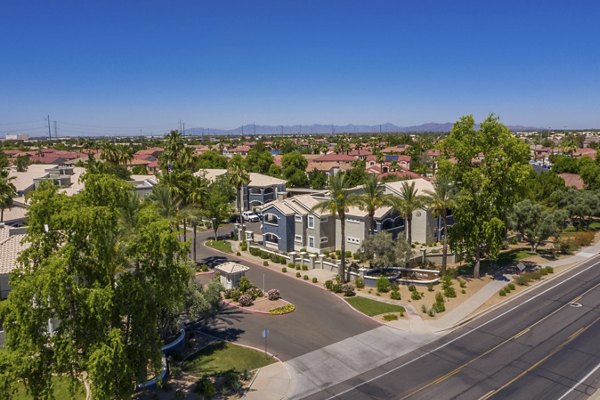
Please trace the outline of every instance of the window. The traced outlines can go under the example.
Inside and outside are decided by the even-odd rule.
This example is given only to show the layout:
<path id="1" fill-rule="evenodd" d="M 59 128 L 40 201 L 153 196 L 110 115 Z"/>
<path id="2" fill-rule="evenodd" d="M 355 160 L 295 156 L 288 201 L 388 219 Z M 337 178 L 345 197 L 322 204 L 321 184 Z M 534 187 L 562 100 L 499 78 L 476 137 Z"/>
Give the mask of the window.
<path id="1" fill-rule="evenodd" d="M 347 237 L 347 242 L 355 244 L 360 244 L 360 239 L 353 237 Z"/>
<path id="2" fill-rule="evenodd" d="M 298 214 L 295 214 L 295 221 L 298 222 L 302 222 L 302 216 Z"/>
<path id="3" fill-rule="evenodd" d="M 279 240 L 279 238 L 277 235 L 270 233 L 268 233 L 264 235 L 265 241 L 268 243 L 274 244 L 278 244 Z"/>
<path id="4" fill-rule="evenodd" d="M 360 220 L 356 219 L 353 219 L 349 218 L 345 220 L 349 223 L 356 223 L 354 224 L 360 223 Z"/>
<path id="5" fill-rule="evenodd" d="M 300 235 L 295 235 L 295 242 L 298 243 L 302 243 L 302 236 Z"/>
<path id="6" fill-rule="evenodd" d="M 328 241 L 328 237 L 324 236 L 326 237 L 321 237 L 320 240 L 321 243 L 327 243 Z"/>
<path id="7" fill-rule="evenodd" d="M 264 214 L 264 223 L 272 225 L 278 225 L 278 218 L 276 215 L 268 213 L 270 214 Z"/>
<path id="8" fill-rule="evenodd" d="M 308 228 L 314 228 L 315 224 L 314 216 L 310 215 L 308 217 Z"/>
<path id="9" fill-rule="evenodd" d="M 323 217 L 320 219 L 321 223 L 329 222 L 328 221 L 328 217 Z"/>
<path id="10" fill-rule="evenodd" d="M 262 194 L 262 190 L 259 188 L 250 188 L 250 190 L 249 191 L 251 195 L 258 195 Z"/>
<path id="11" fill-rule="evenodd" d="M 309 236 L 308 239 L 308 247 L 310 247 L 314 248 L 315 246 L 315 238 L 313 236 Z"/>

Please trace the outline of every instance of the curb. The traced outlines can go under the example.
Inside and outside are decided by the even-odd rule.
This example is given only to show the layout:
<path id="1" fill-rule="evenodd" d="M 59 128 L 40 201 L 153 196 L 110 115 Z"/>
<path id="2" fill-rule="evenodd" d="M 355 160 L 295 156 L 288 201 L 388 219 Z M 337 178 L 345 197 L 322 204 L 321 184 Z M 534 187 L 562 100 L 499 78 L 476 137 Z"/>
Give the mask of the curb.
<path id="1" fill-rule="evenodd" d="M 587 262 L 597 256 L 593 256 L 576 264 L 575 264 L 570 267 L 566 268 L 560 272 L 551 275 L 554 275 L 545 280 L 541 281 L 537 284 L 528 287 L 514 296 L 491 306 L 472 315 L 465 317 L 464 319 L 453 325 L 436 331 L 441 333 L 446 331 L 450 331 L 460 327 L 499 308 L 504 305 L 508 304 L 513 301 L 518 299 L 533 290 L 547 284 L 551 283 L 560 277 Z"/>
<path id="2" fill-rule="evenodd" d="M 324 286 L 307 281 L 297 278 L 291 276 L 286 273 L 260 265 L 256 263 L 252 260 L 248 260 L 234 254 L 226 253 L 206 245 L 206 240 L 203 245 L 217 252 L 233 257 L 240 261 L 247 262 L 257 267 L 267 269 L 271 271 L 287 277 L 288 278 L 307 284 L 324 291 L 330 293 Z M 342 298 L 333 293 L 333 296 L 350 308 L 352 310 L 356 312 L 362 316 L 370 319 L 376 322 L 381 325 L 388 325 L 369 316 L 361 312 L 355 308 Z"/>
<path id="3" fill-rule="evenodd" d="M 286 315 L 292 313 L 293 311 L 287 313 L 281 314 L 271 314 L 270 312 L 266 311 L 262 311 L 250 309 L 248 308 L 233 304 L 234 303 L 226 300 L 221 300 L 221 303 L 234 308 L 239 309 L 253 313 L 262 314 L 273 316 L 277 316 Z M 293 306 L 293 303 L 283 300 L 284 301 L 288 304 L 292 304 Z"/>

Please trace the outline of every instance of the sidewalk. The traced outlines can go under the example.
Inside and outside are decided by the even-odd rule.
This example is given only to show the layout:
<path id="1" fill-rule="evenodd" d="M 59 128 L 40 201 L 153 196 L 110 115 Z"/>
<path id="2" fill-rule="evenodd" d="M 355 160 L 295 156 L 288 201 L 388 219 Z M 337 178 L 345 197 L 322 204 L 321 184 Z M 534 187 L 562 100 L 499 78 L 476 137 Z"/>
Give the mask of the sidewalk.
<path id="1" fill-rule="evenodd" d="M 291 381 L 287 368 L 283 362 L 276 362 L 260 369 L 257 373 L 255 377 L 243 399 L 252 400 L 278 400 L 284 398 L 289 389 Z"/>

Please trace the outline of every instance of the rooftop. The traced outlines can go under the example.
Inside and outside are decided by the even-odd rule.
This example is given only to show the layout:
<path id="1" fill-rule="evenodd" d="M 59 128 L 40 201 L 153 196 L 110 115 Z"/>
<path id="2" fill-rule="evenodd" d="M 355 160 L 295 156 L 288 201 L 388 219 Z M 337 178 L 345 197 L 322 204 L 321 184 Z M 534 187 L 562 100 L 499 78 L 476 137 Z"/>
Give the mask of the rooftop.
<path id="1" fill-rule="evenodd" d="M 228 262 L 215 266 L 214 269 L 221 272 L 225 274 L 235 274 L 244 272 L 249 270 L 249 267 L 243 265 L 238 263 L 232 262 Z"/>

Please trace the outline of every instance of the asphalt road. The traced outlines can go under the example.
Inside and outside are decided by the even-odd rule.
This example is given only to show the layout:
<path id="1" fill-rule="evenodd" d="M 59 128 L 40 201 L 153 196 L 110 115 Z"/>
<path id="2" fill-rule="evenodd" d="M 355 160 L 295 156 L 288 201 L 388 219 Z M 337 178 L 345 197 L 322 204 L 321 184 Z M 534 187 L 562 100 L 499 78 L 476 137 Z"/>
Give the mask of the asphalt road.
<path id="1" fill-rule="evenodd" d="M 494 311 L 469 323 L 439 340 L 367 373 L 308 397 L 312 400 L 323 399 L 522 399 L 583 399 L 595 392 L 600 384 L 600 263 L 598 256 L 552 282 L 542 284 L 521 298 L 511 301 Z"/>
<path id="2" fill-rule="evenodd" d="M 380 326 L 379 324 L 349 308 L 344 301 L 312 285 L 272 270 L 279 267 L 263 267 L 243 258 L 232 255 L 227 256 L 203 245 L 203 241 L 212 236 L 212 232 L 203 232 L 198 235 L 197 248 L 197 262 L 206 263 L 212 266 L 227 261 L 237 261 L 251 268 L 245 275 L 258 286 L 262 288 L 264 280 L 266 290 L 273 288 L 279 289 L 284 299 L 293 303 L 297 307 L 294 312 L 286 315 L 276 316 L 252 313 L 233 308 L 226 309 L 208 329 L 210 333 L 231 340 L 261 348 L 265 345 L 262 333 L 264 328 L 269 328 L 268 350 L 285 361 Z M 224 235 L 229 231 L 225 228 L 220 230 L 219 234 Z"/>

